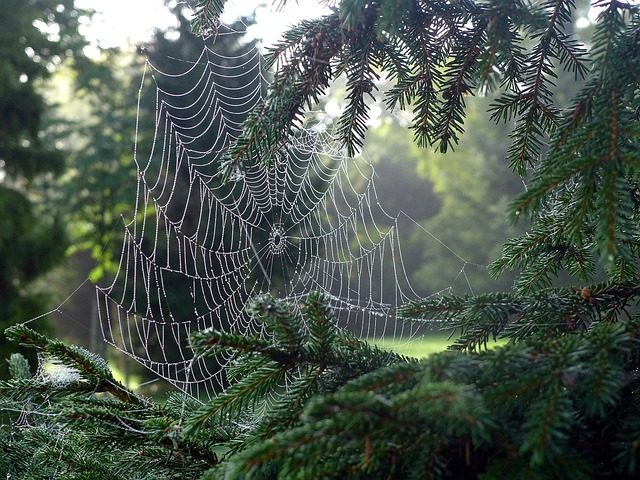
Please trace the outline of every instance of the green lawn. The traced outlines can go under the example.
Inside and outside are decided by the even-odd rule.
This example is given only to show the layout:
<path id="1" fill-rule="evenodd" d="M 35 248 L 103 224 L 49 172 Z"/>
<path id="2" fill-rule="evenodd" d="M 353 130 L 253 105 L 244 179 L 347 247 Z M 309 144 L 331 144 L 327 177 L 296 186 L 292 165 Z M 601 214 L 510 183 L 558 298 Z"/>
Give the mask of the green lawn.
<path id="1" fill-rule="evenodd" d="M 368 339 L 368 341 L 375 344 L 384 349 L 389 349 L 406 356 L 418 358 L 424 358 L 431 354 L 443 351 L 450 345 L 455 342 L 456 336 L 450 337 L 449 333 L 443 332 L 431 332 L 410 339 L 402 338 L 392 339 L 394 338 Z M 496 342 L 488 342 L 488 348 L 505 342 L 503 339 Z"/>

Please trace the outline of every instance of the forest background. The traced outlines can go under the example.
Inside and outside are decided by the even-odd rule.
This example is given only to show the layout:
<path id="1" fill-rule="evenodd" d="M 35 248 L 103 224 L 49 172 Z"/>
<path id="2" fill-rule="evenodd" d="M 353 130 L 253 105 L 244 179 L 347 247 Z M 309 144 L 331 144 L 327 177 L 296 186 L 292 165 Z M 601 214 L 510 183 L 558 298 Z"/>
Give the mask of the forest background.
<path id="1" fill-rule="evenodd" d="M 4 53 L 0 65 L 0 273 L 0 330 L 55 310 L 34 324 L 37 328 L 111 358 L 124 375 L 146 375 L 134 364 L 105 350 L 98 324 L 93 282 L 108 283 L 113 277 L 121 247 L 119 221 L 131 213 L 135 198 L 136 171 L 132 156 L 138 125 L 138 149 L 151 147 L 155 104 L 152 92 L 137 98 L 145 59 L 162 68 L 176 56 L 184 60 L 198 58 L 203 41 L 191 33 L 189 7 L 169 1 L 165 6 L 176 18 L 175 26 L 159 30 L 142 46 L 100 48 L 81 35 L 82 25 L 90 25 L 92 12 L 77 8 L 72 0 L 7 0 L 10 5 L 0 10 L 0 47 Z M 377 111 L 363 151 L 376 168 L 376 190 L 389 215 L 406 214 L 399 227 L 411 282 L 423 297 L 443 292 L 461 294 L 511 290 L 514 276 L 505 273 L 497 280 L 488 275 L 485 267 L 499 256 L 503 242 L 520 233 L 504 220 L 508 201 L 525 187 L 517 174 L 509 175 L 505 163 L 510 125 L 492 125 L 486 113 L 489 101 L 481 96 L 470 98 L 464 136 L 455 151 L 446 155 L 416 146 L 407 127 L 408 119 Z M 573 27 L 587 42 L 590 33 L 589 2 L 578 2 L 579 22 Z M 1 338 L 0 376 L 9 374 L 4 361 L 20 347 Z M 328 115 L 339 108 L 340 88 L 321 102 Z M 558 88 L 559 96 L 569 98 L 578 86 L 574 81 Z M 247 17 L 241 20 L 250 24 L 254 19 Z"/>

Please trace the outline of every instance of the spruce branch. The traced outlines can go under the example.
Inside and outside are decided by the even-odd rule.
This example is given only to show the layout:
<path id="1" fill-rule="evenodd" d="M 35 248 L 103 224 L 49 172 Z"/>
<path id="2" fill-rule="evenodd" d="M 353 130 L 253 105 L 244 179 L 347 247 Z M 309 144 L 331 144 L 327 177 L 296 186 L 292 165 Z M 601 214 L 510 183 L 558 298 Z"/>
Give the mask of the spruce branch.
<path id="1" fill-rule="evenodd" d="M 180 435 L 180 419 L 185 410 L 184 401 L 179 411 L 170 402 L 166 408 L 137 395 L 115 382 L 104 361 L 78 347 L 68 346 L 45 337 L 19 324 L 8 331 L 11 337 L 39 350 L 44 358 L 54 359 L 69 371 L 58 373 L 46 373 L 46 365 L 33 377 L 26 378 L 21 368 L 18 377 L 6 382 L 0 382 L 0 414 L 4 418 L 15 415 L 18 422 L 7 438 L 0 430 L 0 446 L 12 445 L 10 463 L 16 472 L 36 472 L 46 477 L 87 478 L 121 478 L 134 465 L 141 478 L 159 478 L 172 472 L 190 475 L 218 463 L 215 451 L 210 447 L 217 442 L 212 434 L 205 440 L 197 438 L 185 438 Z M 227 437 L 221 434 L 219 438 L 225 441 Z"/>
<path id="2" fill-rule="evenodd" d="M 353 157 L 363 147 L 369 108 L 364 98 L 369 97 L 375 101 L 372 91 L 377 90 L 375 82 L 380 78 L 376 71 L 382 62 L 379 56 L 380 49 L 377 38 L 373 29 L 369 28 L 366 35 L 360 35 L 357 42 L 351 45 L 349 51 L 346 53 L 342 64 L 338 66 L 338 73 L 345 70 L 347 78 L 347 92 L 346 97 L 348 103 L 338 122 L 337 132 L 343 145 L 346 149 L 347 155 Z"/>
<path id="3" fill-rule="evenodd" d="M 298 304 L 275 300 L 268 296 L 258 296 L 250 304 L 247 311 L 264 324 L 272 339 L 265 340 L 209 330 L 192 335 L 192 341 L 207 348 L 196 347 L 201 355 L 224 350 L 236 351 L 234 363 L 226 369 L 231 383 L 224 393 L 195 410 L 185 422 L 187 435 L 203 431 L 207 427 L 225 426 L 242 418 L 246 428 L 238 433 L 233 451 L 246 447 L 247 443 L 282 430 L 294 423 L 308 399 L 318 394 L 331 391 L 362 374 L 404 359 L 394 353 L 381 350 L 337 329 L 335 316 L 323 294 L 312 293 Z M 273 395 L 277 391 L 282 391 L 281 395 Z M 270 340 L 272 347 L 266 346 Z"/>
<path id="4" fill-rule="evenodd" d="M 601 34 L 597 41 L 604 43 L 595 50 L 597 75 L 591 78 L 574 100 L 573 109 L 565 113 L 556 136 L 526 192 L 520 195 L 511 206 L 511 218 L 515 219 L 520 214 L 531 215 L 536 222 L 545 222 L 547 217 L 552 218 L 562 211 L 562 222 L 556 222 L 556 232 L 562 232 L 561 244 L 597 247 L 596 251 L 611 273 L 626 278 L 636 263 L 634 241 L 638 236 L 637 217 L 633 195 L 634 173 L 638 163 L 638 143 L 635 122 L 631 120 L 631 110 L 628 106 L 629 99 L 635 98 L 631 92 L 634 87 L 638 64 L 637 56 L 629 53 L 634 51 L 637 41 L 634 27 L 617 26 L 614 34 L 612 28 Z M 609 52 L 606 62 L 598 53 L 598 48 Z"/>
<path id="5" fill-rule="evenodd" d="M 489 266 L 490 273 L 496 277 L 506 271 L 518 271 L 522 272 L 516 279 L 515 286 L 518 292 L 526 294 L 536 288 L 551 286 L 554 279 L 561 270 L 565 269 L 575 278 L 587 283 L 595 275 L 596 267 L 591 251 L 592 245 L 589 243 L 581 245 L 568 243 L 572 237 L 566 231 L 574 219 L 567 219 L 565 214 L 560 213 L 541 217 L 533 226 L 531 230 L 522 236 L 508 241 L 504 244 L 501 257 Z"/>
<path id="6" fill-rule="evenodd" d="M 198 4 L 194 10 L 193 19 L 191 23 L 193 32 L 198 35 L 206 35 L 212 30 L 217 32 L 217 27 L 220 23 L 220 18 L 223 13 L 226 4 L 226 0 L 203 0 L 198 2 Z"/>
<path id="7" fill-rule="evenodd" d="M 625 308 L 637 301 L 640 291 L 633 281 L 622 283 L 597 284 L 580 288 L 574 287 L 539 289 L 529 294 L 518 294 L 496 293 L 470 297 L 450 296 L 435 300 L 429 300 L 409 303 L 402 308 L 399 313 L 405 319 L 434 324 L 447 331 L 455 330 L 460 336 L 449 348 L 464 350 L 475 350 L 484 347 L 489 340 L 503 337 L 515 339 L 520 339 L 530 336 L 556 336 L 577 331 L 583 331 L 600 322 L 613 321 L 625 312 Z"/>
<path id="8" fill-rule="evenodd" d="M 627 407 L 620 394 L 626 382 L 623 371 L 634 368 L 638 358 L 629 364 L 630 355 L 637 350 L 637 324 L 631 323 L 601 323 L 590 331 L 556 338 L 538 338 L 512 344 L 479 354 L 442 353 L 422 362 L 393 365 L 373 371 L 327 395 L 320 396 L 308 403 L 300 416 L 300 423 L 250 446 L 232 457 L 221 472 L 229 478 L 259 478 L 280 473 L 281 478 L 316 478 L 320 475 L 327 478 L 385 478 L 413 470 L 430 477 L 454 478 L 482 470 L 489 447 L 495 451 L 486 471 L 523 475 L 542 470 L 560 478 L 571 478 L 599 470 L 600 465 L 589 461 L 573 465 L 585 449 L 591 449 L 594 440 L 589 432 L 591 428 L 599 429 L 603 418 L 618 418 L 617 409 Z M 387 389 L 403 370 L 415 380 Z M 585 368 L 596 353 L 600 353 L 603 364 L 595 368 Z M 417 443 L 419 447 L 417 457 L 407 455 Z M 612 417 L 601 417 L 604 410 Z M 593 387 L 597 393 L 588 394 Z"/>
<path id="9" fill-rule="evenodd" d="M 81 378 L 92 385 L 95 392 L 106 392 L 123 402 L 143 406 L 148 405 L 148 401 L 137 395 L 114 378 L 106 362 L 98 356 L 78 347 L 66 345 L 59 341 L 52 340 L 23 325 L 15 325 L 5 330 L 6 336 L 24 346 L 32 348 L 48 357 L 56 359 L 68 367 L 75 370 Z"/>
<path id="10" fill-rule="evenodd" d="M 476 25 L 475 31 L 469 33 L 459 31 L 460 45 L 453 49 L 453 59 L 449 61 L 444 72 L 443 91 L 442 96 L 444 100 L 439 115 L 444 120 L 433 133 L 438 140 L 440 151 L 444 153 L 458 143 L 457 132 L 464 132 L 463 126 L 465 114 L 465 106 L 464 97 L 473 92 L 476 87 L 474 80 L 477 76 L 477 64 L 483 45 L 486 41 L 485 29 L 486 25 Z"/>
<path id="11" fill-rule="evenodd" d="M 484 85 L 491 71 L 500 77 L 518 103 L 510 113 L 498 113 L 496 118 L 518 116 L 519 122 L 514 134 L 522 151 L 514 154 L 523 164 L 537 156 L 543 137 L 557 126 L 557 110 L 551 100 L 552 59 L 578 76 L 586 73 L 583 48 L 563 33 L 563 26 L 572 18 L 573 1 L 561 0 L 533 8 L 520 2 L 479 4 L 469 1 L 408 2 L 405 10 L 383 1 L 364 2 L 344 0 L 336 11 L 318 20 L 302 22 L 285 34 L 283 41 L 273 48 L 266 64 L 276 66 L 275 78 L 265 103 L 256 109 L 244 125 L 244 131 L 220 169 L 225 180 L 235 168 L 248 168 L 257 162 L 269 165 L 277 156 L 285 153 L 287 144 L 304 120 L 304 111 L 317 101 L 333 79 L 343 74 L 347 75 L 347 108 L 338 122 L 338 134 L 347 151 L 352 154 L 361 146 L 367 127 L 366 123 L 368 106 L 363 99 L 375 89 L 379 71 L 396 81 L 384 99 L 389 107 L 413 105 L 415 115 L 413 125 L 418 143 L 424 146 L 437 143 L 443 151 L 457 142 L 457 133 L 463 131 L 464 115 L 464 96 L 473 92 L 477 85 Z M 540 41 L 529 54 L 523 53 L 519 31 L 526 26 L 532 30 L 529 36 Z M 498 31 L 509 33 L 498 40 Z M 506 106 L 498 110 L 512 110 Z"/>
<path id="12" fill-rule="evenodd" d="M 256 108 L 243 124 L 243 133 L 236 141 L 222 162 L 220 169 L 222 179 L 225 183 L 237 169 L 244 169 L 254 164 L 256 158 L 260 158 L 261 165 L 271 165 L 278 156 L 283 154 L 296 126 L 303 122 L 303 110 L 305 106 L 311 106 L 327 89 L 329 80 L 334 76 L 331 61 L 342 49 L 344 40 L 337 28 L 339 21 L 338 14 L 332 14 L 315 21 L 304 21 L 296 28 L 289 31 L 282 42 L 272 49 L 266 66 L 275 64 L 279 66 L 264 103 Z"/>

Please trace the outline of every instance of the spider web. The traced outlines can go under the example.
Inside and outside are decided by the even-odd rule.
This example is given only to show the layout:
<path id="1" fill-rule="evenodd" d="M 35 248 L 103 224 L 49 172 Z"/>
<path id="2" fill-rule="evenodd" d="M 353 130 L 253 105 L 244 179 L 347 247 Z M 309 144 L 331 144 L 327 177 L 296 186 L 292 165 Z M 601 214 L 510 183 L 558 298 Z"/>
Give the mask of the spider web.
<path id="1" fill-rule="evenodd" d="M 162 69 L 147 59 L 138 98 L 155 91 L 155 118 L 152 138 L 138 125 L 134 158 L 138 171 L 136 208 L 125 224 L 119 268 L 112 284 L 97 288 L 100 322 L 105 341 L 190 395 L 199 398 L 214 396 L 226 382 L 220 367 L 228 359 L 195 359 L 188 347 L 188 335 L 209 328 L 244 334 L 267 334 L 244 310 L 252 297 L 265 292 L 295 303 L 312 291 L 324 292 L 337 314 L 340 326 L 363 338 L 391 337 L 402 343 L 416 334 L 418 328 L 397 319 L 397 307 L 421 296 L 411 287 L 401 248 L 399 226 L 402 215 L 387 214 L 374 184 L 375 170 L 364 154 L 357 159 L 347 158 L 332 133 L 331 122 L 322 112 L 308 115 L 304 127 L 291 140 L 291 145 L 271 167 L 255 166 L 235 174 L 227 184 L 220 183 L 218 169 L 221 158 L 241 132 L 241 123 L 265 94 L 269 74 L 262 69 L 260 48 L 242 43 L 242 33 L 224 27 L 205 40 L 201 55 L 194 61 L 171 59 L 170 68 Z M 219 42 L 233 37 L 237 48 L 233 55 L 226 54 Z M 464 276 L 465 261 L 460 257 L 460 276 Z"/>

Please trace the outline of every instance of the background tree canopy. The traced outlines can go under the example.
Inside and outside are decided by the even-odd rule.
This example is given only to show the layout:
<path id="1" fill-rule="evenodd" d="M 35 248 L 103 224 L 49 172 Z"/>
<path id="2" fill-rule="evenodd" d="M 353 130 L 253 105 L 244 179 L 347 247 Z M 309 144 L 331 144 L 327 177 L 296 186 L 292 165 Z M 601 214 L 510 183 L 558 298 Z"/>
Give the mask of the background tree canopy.
<path id="1" fill-rule="evenodd" d="M 400 310 L 401 320 L 453 329 L 461 334 L 449 350 L 420 361 L 383 350 L 337 327 L 338 320 L 327 295 L 312 292 L 294 303 L 263 295 L 252 299 L 247 311 L 267 335 L 247 335 L 210 328 L 190 335 L 190 346 L 200 358 L 231 359 L 226 368 L 229 386 L 210 401 L 174 393 L 162 404 L 140 396 L 115 380 L 104 361 L 85 350 L 50 339 L 21 324 L 7 330 L 9 338 L 40 353 L 41 369 L 33 376 L 23 357 L 11 356 L 11 380 L 0 382 L 0 407 L 7 420 L 0 430 L 1 473 L 13 476 L 84 478 L 604 478 L 637 477 L 640 436 L 638 277 L 640 203 L 638 199 L 639 146 L 640 8 L 631 2 L 593 1 L 598 16 L 591 39 L 583 42 L 573 29 L 580 9 L 572 0 L 539 1 L 341 0 L 329 15 L 294 26 L 266 57 L 275 75 L 268 94 L 244 122 L 243 133 L 221 161 L 222 181 L 259 163 L 272 167 L 295 137 L 306 113 L 328 91 L 337 77 L 345 77 L 344 108 L 335 123 L 344 148 L 354 156 L 364 148 L 371 102 L 382 97 L 389 108 L 411 111 L 410 129 L 418 146 L 437 148 L 443 156 L 417 154 L 411 146 L 405 154 L 431 181 L 440 199 L 419 220 L 444 228 L 444 219 L 475 224 L 506 197 L 491 187 L 500 183 L 514 198 L 508 206 L 509 219 L 527 230 L 507 242 L 491 268 L 492 274 L 514 273 L 516 285 L 509 291 L 480 291 L 474 295 L 448 295 L 409 303 Z M 200 1 L 193 22 L 196 31 L 215 32 L 226 1 Z M 467 262 L 487 263 L 499 235 L 476 248 L 475 228 L 451 242 L 469 249 Z M 513 182 L 492 148 L 507 137 L 507 165 L 525 181 Z M 483 103 L 498 126 L 470 128 Z M 483 148 L 467 147 L 461 138 L 474 135 L 496 139 Z M 396 150 L 384 126 L 376 140 Z M 504 346 L 484 350 L 488 339 L 505 338 Z M 377 90 L 382 73 L 392 85 L 384 93 Z M 415 243 L 412 255 L 437 255 Z M 460 186 L 471 170 L 475 189 Z M 560 275 L 572 276 L 572 286 L 561 286 Z M 399 179 L 409 174 L 398 165 L 393 172 Z M 432 279 L 416 270 L 428 289 Z M 463 216 L 453 205 L 468 205 Z M 471 105 L 473 94 L 483 98 Z M 388 155 L 382 147 L 374 155 Z"/>
<path id="2" fill-rule="evenodd" d="M 54 69 L 68 57 L 81 54 L 85 42 L 78 32 L 80 18 L 88 14 L 75 8 L 72 1 L 10 1 L 4 3 L 0 13 L 0 49 L 3 53 L 0 68 L 0 294 L 0 324 L 3 328 L 28 318 L 32 318 L 46 311 L 47 298 L 29 289 L 32 283 L 62 261 L 67 247 L 66 230 L 61 218 L 61 212 L 47 208 L 43 202 L 46 193 L 35 184 L 45 175 L 59 175 L 64 169 L 65 155 L 53 136 L 46 133 L 46 120 L 50 112 L 44 93 L 40 87 Z M 7 343 L 4 337 L 0 341 L 0 349 L 3 353 L 2 363 L 15 348 L 14 344 Z M 6 368 L 0 374 L 6 377 Z"/>

